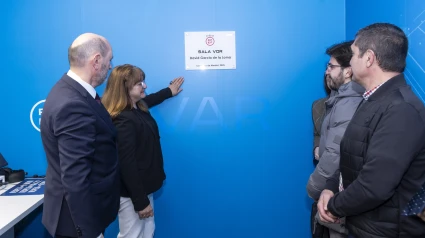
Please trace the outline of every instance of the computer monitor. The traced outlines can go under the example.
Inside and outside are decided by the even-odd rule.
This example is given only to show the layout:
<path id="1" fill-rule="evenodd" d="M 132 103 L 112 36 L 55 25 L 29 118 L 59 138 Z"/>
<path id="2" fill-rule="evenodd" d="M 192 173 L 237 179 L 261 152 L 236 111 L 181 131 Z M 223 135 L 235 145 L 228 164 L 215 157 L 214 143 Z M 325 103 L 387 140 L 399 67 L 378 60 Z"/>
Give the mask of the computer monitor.
<path id="1" fill-rule="evenodd" d="M 1 153 L 0 154 L 0 168 L 4 167 L 8 165 L 8 163 L 5 159 Z"/>

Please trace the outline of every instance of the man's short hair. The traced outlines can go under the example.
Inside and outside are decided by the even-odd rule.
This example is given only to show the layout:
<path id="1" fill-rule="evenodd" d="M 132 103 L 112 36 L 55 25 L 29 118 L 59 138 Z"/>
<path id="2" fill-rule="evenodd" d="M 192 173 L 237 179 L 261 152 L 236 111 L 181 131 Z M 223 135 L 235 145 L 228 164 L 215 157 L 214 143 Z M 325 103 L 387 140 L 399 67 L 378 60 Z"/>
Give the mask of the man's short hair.
<path id="1" fill-rule="evenodd" d="M 363 57 L 364 53 L 368 50 L 372 50 L 376 56 L 377 62 L 381 69 L 386 72 L 403 72 L 406 66 L 406 60 L 408 49 L 408 39 L 402 29 L 390 23 L 375 23 L 364 28 L 358 31 L 354 45 L 359 48 L 359 57 Z"/>
<path id="2" fill-rule="evenodd" d="M 351 44 L 352 46 L 353 41 L 348 41 L 336 44 L 335 44 L 326 49 L 326 54 L 330 56 L 330 57 L 334 57 L 340 66 L 344 67 L 350 67 L 350 63 L 352 55 Z"/>
<path id="3" fill-rule="evenodd" d="M 107 44 L 104 40 L 99 37 L 97 37 L 84 42 L 84 43 L 74 47 L 70 46 L 68 50 L 68 56 L 69 64 L 72 66 L 79 67 L 83 67 L 89 58 L 90 57 L 97 53 L 101 53 L 102 57 L 106 57 L 107 51 L 108 53 L 108 48 Z"/>

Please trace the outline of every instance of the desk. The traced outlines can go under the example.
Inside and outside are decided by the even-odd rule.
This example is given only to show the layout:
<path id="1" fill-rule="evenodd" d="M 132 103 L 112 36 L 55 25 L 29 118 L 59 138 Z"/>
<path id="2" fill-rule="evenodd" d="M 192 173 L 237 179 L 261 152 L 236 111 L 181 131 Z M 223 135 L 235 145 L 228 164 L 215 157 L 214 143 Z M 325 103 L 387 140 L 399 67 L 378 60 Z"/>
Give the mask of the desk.
<path id="1" fill-rule="evenodd" d="M 14 238 L 14 226 L 21 220 L 42 204 L 44 200 L 44 195 L 22 195 L 20 196 L 0 196 L 0 238 Z M 0 194 L 5 192 L 12 187 L 18 183 L 6 185 L 6 188 L 0 190 Z"/>

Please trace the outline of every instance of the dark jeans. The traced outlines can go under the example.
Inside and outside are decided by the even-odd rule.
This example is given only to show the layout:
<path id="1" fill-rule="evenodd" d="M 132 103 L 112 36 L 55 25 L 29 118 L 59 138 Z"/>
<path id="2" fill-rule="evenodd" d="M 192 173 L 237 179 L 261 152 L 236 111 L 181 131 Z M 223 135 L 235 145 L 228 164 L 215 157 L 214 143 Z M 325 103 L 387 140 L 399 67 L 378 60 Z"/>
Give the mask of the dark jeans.
<path id="1" fill-rule="evenodd" d="M 314 229 L 315 222 L 315 218 L 317 211 L 317 202 L 314 202 L 312 205 L 310 221 L 311 221 L 311 228 L 312 238 L 329 238 L 329 232 L 328 228 L 317 223 L 316 225 L 316 229 Z"/>

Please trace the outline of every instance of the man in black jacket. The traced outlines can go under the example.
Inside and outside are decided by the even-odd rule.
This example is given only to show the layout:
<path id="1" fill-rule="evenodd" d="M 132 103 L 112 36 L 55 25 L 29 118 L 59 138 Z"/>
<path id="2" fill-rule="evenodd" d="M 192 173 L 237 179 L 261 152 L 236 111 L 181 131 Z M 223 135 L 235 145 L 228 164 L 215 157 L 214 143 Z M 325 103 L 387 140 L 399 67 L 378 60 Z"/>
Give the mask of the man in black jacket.
<path id="1" fill-rule="evenodd" d="M 383 23 L 377 23 L 363 28 L 357 33 L 355 41 L 352 46 L 353 56 L 350 62 L 356 81 L 366 88 L 363 100 L 347 128 L 341 143 L 340 171 L 343 179 L 339 182 L 339 174 L 335 174 L 327 183 L 326 188 L 322 193 L 317 206 L 322 220 L 328 222 L 337 222 L 339 217 L 346 217 L 346 223 L 351 235 L 358 238 L 374 237 L 384 237 L 388 238 L 397 237 L 425 237 L 425 223 L 417 216 L 405 216 L 400 214 L 409 201 L 425 182 L 425 108 L 421 102 L 406 83 L 403 73 L 405 68 L 408 49 L 408 41 L 406 36 L 400 28 L 391 24 Z"/>

